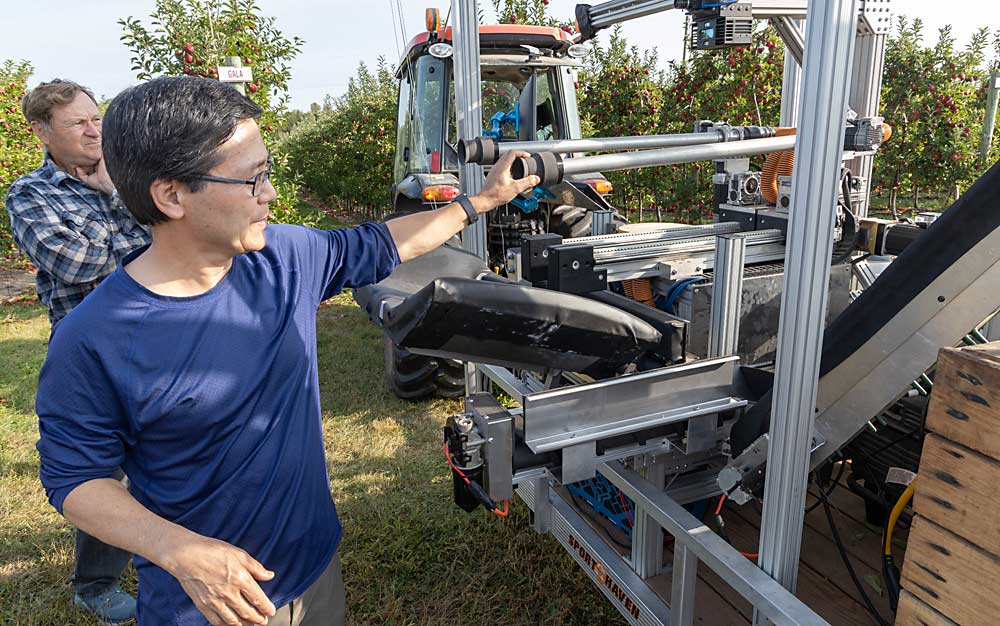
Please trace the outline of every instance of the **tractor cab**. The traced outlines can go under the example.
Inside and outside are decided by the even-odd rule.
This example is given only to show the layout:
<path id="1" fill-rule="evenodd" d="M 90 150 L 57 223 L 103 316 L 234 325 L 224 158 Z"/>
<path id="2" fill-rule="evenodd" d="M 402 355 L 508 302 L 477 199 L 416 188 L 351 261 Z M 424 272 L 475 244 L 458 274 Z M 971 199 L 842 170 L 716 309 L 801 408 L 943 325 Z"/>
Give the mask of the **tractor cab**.
<path id="1" fill-rule="evenodd" d="M 576 77 L 588 48 L 574 43 L 567 33 L 555 28 L 513 25 L 485 25 L 480 27 L 481 110 L 483 134 L 504 141 L 525 141 L 581 138 L 575 90 Z M 410 41 L 398 65 L 399 92 L 396 148 L 392 191 L 393 213 L 401 214 L 430 209 L 453 200 L 459 193 L 459 173 L 457 117 L 466 113 L 456 110 L 452 28 L 441 28 L 433 9 L 428 11 L 428 28 Z M 500 264 L 507 248 L 519 245 L 522 235 L 561 231 L 566 237 L 590 234 L 589 209 L 611 209 L 597 189 L 606 194 L 611 187 L 600 173 L 570 181 L 557 190 L 539 190 L 530 198 L 520 198 L 489 215 L 488 246 L 492 264 Z M 569 212 L 574 220 L 571 228 L 561 217 Z"/>

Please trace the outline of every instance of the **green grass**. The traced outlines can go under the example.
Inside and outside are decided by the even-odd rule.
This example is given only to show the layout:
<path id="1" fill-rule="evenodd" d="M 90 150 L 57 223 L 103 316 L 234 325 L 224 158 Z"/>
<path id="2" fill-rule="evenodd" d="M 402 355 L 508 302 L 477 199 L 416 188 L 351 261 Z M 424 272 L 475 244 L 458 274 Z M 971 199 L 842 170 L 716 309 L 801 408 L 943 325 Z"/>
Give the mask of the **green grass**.
<path id="1" fill-rule="evenodd" d="M 348 596 L 348 623 L 364 625 L 564 625 L 621 624 L 625 623 L 552 537 L 537 535 L 527 523 L 527 508 L 518 500 L 512 502 L 510 518 L 501 519 L 480 509 L 468 515 L 452 504 L 450 479 L 441 449 L 441 428 L 447 416 L 462 409 L 458 401 L 403 402 L 390 394 L 383 383 L 381 335 L 346 293 L 331 300 L 318 312 L 318 349 L 326 446 L 332 489 L 346 533 L 340 550 Z M 17 304 L 0 307 L 0 625 L 62 626 L 95 624 L 86 615 L 70 607 L 73 535 L 71 527 L 48 505 L 37 477 L 38 461 L 34 446 L 38 434 L 32 405 L 37 377 L 46 349 L 48 323 L 42 306 Z M 135 579 L 131 569 L 125 586 L 134 592 Z"/>

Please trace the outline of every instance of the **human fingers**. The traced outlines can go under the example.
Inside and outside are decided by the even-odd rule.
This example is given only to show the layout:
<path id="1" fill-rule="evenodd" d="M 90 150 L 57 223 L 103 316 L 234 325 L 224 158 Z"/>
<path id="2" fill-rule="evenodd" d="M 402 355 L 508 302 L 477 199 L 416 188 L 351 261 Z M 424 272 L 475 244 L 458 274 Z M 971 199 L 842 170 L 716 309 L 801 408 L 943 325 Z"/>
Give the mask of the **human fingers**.
<path id="1" fill-rule="evenodd" d="M 242 592 L 252 604 L 263 614 L 269 617 L 275 615 L 276 609 L 256 581 L 267 581 L 273 579 L 275 573 L 269 570 L 248 554 L 244 553 L 243 557 L 244 565 L 249 573 L 253 577 L 243 587 Z"/>

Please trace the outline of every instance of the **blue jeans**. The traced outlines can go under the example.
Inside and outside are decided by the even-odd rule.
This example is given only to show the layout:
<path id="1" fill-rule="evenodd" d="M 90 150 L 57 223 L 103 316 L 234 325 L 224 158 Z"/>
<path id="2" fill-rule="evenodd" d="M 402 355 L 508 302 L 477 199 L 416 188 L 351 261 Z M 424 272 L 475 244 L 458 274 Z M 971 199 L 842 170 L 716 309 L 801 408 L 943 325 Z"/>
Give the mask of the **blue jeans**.
<path id="1" fill-rule="evenodd" d="M 77 529 L 75 554 L 76 558 L 73 579 L 73 588 L 75 593 L 86 598 L 101 594 L 117 585 L 120 577 L 131 557 L 131 553 L 107 544 Z"/>
<path id="2" fill-rule="evenodd" d="M 131 553 L 107 544 L 77 529 L 74 573 L 72 584 L 75 593 L 83 597 L 91 597 L 101 594 L 117 585 L 120 578 L 131 557 Z M 124 473 L 119 469 L 113 478 L 121 481 L 124 477 Z"/>

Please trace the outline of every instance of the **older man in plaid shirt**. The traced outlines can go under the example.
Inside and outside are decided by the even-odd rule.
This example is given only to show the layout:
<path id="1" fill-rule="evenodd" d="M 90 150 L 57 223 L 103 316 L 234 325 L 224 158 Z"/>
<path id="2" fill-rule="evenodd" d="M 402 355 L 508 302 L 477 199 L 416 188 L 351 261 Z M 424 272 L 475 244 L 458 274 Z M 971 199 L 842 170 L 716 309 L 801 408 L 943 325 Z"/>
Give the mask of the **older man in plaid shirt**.
<path id="1" fill-rule="evenodd" d="M 118 197 L 104 165 L 101 140 L 101 117 L 92 93 L 74 82 L 57 80 L 41 84 L 25 96 L 21 107 L 26 119 L 46 149 L 43 165 L 12 183 L 6 199 L 14 239 L 38 269 L 36 282 L 39 298 L 47 307 L 51 324 L 56 324 L 106 277 L 114 271 L 123 257 L 150 242 L 147 228 L 137 223 Z M 131 555 L 78 531 L 73 582 L 75 604 L 95 614 L 103 624 L 120 624 L 135 618 L 135 600 L 118 588 L 119 578 Z"/>
<path id="2" fill-rule="evenodd" d="M 47 306 L 51 323 L 55 324 L 118 266 L 119 260 L 135 249 L 149 243 L 147 228 L 138 224 L 119 200 L 104 166 L 101 149 L 101 118 L 91 91 L 71 82 L 58 80 L 38 86 L 25 97 L 22 108 L 27 121 L 47 149 L 43 165 L 11 184 L 6 200 L 15 241 L 38 269 L 36 281 L 39 298 Z"/>

